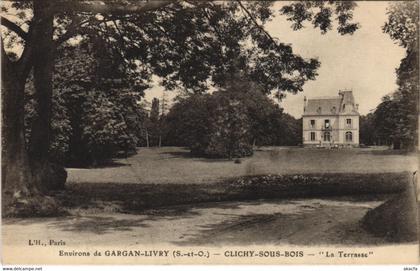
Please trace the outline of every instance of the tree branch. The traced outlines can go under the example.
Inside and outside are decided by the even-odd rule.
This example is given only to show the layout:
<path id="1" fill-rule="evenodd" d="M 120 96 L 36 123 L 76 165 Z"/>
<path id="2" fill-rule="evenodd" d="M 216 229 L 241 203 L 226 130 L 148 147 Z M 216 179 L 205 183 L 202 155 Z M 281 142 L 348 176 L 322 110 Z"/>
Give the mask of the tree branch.
<path id="1" fill-rule="evenodd" d="M 34 25 L 32 24 L 29 29 L 28 34 L 27 40 L 21 56 L 17 63 L 19 67 L 20 68 L 18 68 L 24 78 L 26 78 L 32 68 L 33 64 L 33 47 L 35 36 L 33 32 Z"/>
<path id="2" fill-rule="evenodd" d="M 120 40 L 123 47 L 126 48 L 124 37 L 123 33 L 122 32 L 119 28 L 118 25 L 115 20 L 112 20 L 113 24 L 115 27 L 119 35 Z"/>
<path id="3" fill-rule="evenodd" d="M 59 37 L 58 38 L 55 42 L 55 48 L 56 48 L 62 43 L 73 37 L 73 36 L 77 34 L 78 27 L 82 25 L 82 24 L 86 22 L 80 22 L 80 18 L 74 18 L 68 27 L 67 31 Z"/>
<path id="4" fill-rule="evenodd" d="M 211 26 L 215 32 L 217 36 L 218 36 L 220 40 L 223 40 L 222 35 L 220 32 L 220 31 L 217 26 L 214 26 L 210 24 L 210 22 L 211 18 L 208 12 L 207 13 L 207 9 L 204 9 L 204 13 L 209 22 L 209 25 L 211 25 Z"/>
<path id="5" fill-rule="evenodd" d="M 131 4 L 127 5 L 114 3 L 110 4 L 105 4 L 100 1 L 80 1 L 75 3 L 74 1 L 62 1 L 57 4 L 55 12 L 85 12 L 107 14 L 137 14 L 158 9 L 165 6 L 177 1 L 179 0 L 155 0 L 151 1 L 147 1 L 139 3 L 135 1 L 136 3 Z"/>
<path id="6" fill-rule="evenodd" d="M 6 18 L 2 16 L 1 19 L 1 25 L 5 26 L 5 27 L 14 32 L 25 41 L 28 39 L 28 33 L 23 30 L 23 29 L 13 22 Z"/>
<path id="7" fill-rule="evenodd" d="M 241 8 L 247 15 L 255 25 L 258 28 L 276 45 L 277 48 L 277 44 L 274 38 L 265 30 L 263 26 L 261 26 L 247 9 L 241 2 L 240 0 L 236 0 L 240 6 Z"/>
<path id="8" fill-rule="evenodd" d="M 93 1 L 85 2 L 81 1 L 77 3 L 66 1 L 58 1 L 55 6 L 56 10 L 53 10 L 58 13 L 63 12 L 85 12 L 94 13 L 111 14 L 116 15 L 137 14 L 158 9 L 168 5 L 179 0 L 154 0 L 152 1 L 148 1 L 141 3 L 127 5 L 119 4 L 104 4 L 99 1 Z M 77 32 L 78 27 L 84 23 L 79 20 L 74 20 L 70 25 L 66 33 L 65 33 L 58 38 L 55 43 L 57 47 L 62 43 L 74 36 Z"/>
<path id="9" fill-rule="evenodd" d="M 24 31 L 18 26 L 4 17 L 1 18 L 2 25 L 11 23 L 10 25 L 12 28 L 14 24 L 18 29 L 21 29 L 16 31 L 22 31 L 25 35 L 25 45 L 22 53 L 20 58 L 16 60 L 11 60 L 7 54 L 4 45 L 4 40 L 1 36 L 1 46 L 2 68 L 4 69 L 13 70 L 13 72 L 19 74 L 19 76 L 24 76 L 26 79 L 26 76 L 32 68 L 32 46 L 30 46 L 32 37 L 31 30 L 31 25 L 28 33 Z M 6 27 L 10 29 L 7 25 Z"/>
<path id="10" fill-rule="evenodd" d="M 1 59 L 2 69 L 6 69 L 4 67 L 10 68 L 9 66 L 11 62 L 8 56 L 7 55 L 4 44 L 4 41 L 2 36 L 0 36 L 1 48 L 1 55 L 2 61 Z"/>

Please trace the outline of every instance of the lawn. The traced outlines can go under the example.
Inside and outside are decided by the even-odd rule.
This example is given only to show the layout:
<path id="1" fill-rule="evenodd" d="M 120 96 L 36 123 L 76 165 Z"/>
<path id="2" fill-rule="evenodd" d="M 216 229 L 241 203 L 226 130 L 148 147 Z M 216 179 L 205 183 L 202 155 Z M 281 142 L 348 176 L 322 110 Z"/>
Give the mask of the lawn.
<path id="1" fill-rule="evenodd" d="M 407 154 L 382 148 L 350 149 L 313 149 L 282 147 L 264 147 L 256 151 L 252 157 L 242 158 L 240 164 L 224 159 L 209 159 L 191 156 L 188 149 L 177 147 L 164 147 L 160 148 L 139 148 L 136 155 L 123 159 L 117 159 L 102 167 L 86 169 L 80 169 L 68 168 L 69 175 L 68 182 L 109 183 L 165 184 L 195 184 L 214 181 L 226 178 L 249 175 L 280 174 L 352 173 L 379 173 L 409 171 L 413 172 L 417 170 L 418 160 L 416 154 Z"/>
<path id="2" fill-rule="evenodd" d="M 118 159 L 100 167 L 88 169 L 68 169 L 69 179 L 65 190 L 51 193 L 67 213 L 66 217 L 11 219 L 3 220 L 3 229 L 7 238 L 4 242 L 9 245 L 24 244 L 29 239 L 65 238 L 74 246 L 86 246 L 90 244 L 131 246 L 162 242 L 173 245 L 218 245 L 281 244 L 378 245 L 396 242 L 411 242 L 414 238 L 411 229 L 416 229 L 415 225 L 404 232 L 401 227 L 414 219 L 412 203 L 398 200 L 415 197 L 407 187 L 412 185 L 412 174 L 417 164 L 417 157 L 383 149 L 355 149 L 335 150 L 269 147 L 258 150 L 252 157 L 241 159 L 241 163 L 222 159 L 218 160 L 192 157 L 185 148 L 166 147 L 162 148 L 140 148 L 137 154 L 126 159 Z M 365 224 L 360 223 L 369 211 Z M 372 234 L 372 229 L 381 229 L 375 232 L 378 236 Z M 390 239 L 388 232 L 394 235 Z"/>

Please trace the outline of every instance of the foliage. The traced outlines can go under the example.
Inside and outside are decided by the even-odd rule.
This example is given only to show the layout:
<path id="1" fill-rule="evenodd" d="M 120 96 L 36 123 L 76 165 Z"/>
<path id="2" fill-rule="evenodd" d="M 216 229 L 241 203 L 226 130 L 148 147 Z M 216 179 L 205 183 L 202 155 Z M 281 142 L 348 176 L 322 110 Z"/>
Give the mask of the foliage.
<path id="1" fill-rule="evenodd" d="M 357 3 L 350 1 L 297 1 L 285 6 L 279 11 L 283 14 L 287 16 L 288 20 L 293 22 L 292 26 L 294 30 L 302 29 L 304 21 L 311 21 L 315 28 L 320 28 L 322 35 L 332 28 L 332 18 L 334 13 L 338 22 L 337 30 L 341 35 L 352 34 L 361 26 L 357 23 L 351 22 L 353 17 L 352 10 L 356 7 Z"/>
<path id="2" fill-rule="evenodd" d="M 314 80 L 319 63 L 316 59 L 305 59 L 294 53 L 291 46 L 271 37 L 264 29 L 265 23 L 271 20 L 278 12 L 270 1 L 175 1 L 161 4 L 152 2 L 124 1 L 110 1 L 98 6 L 97 1 L 67 0 L 50 3 L 50 9 L 55 17 L 55 35 L 58 45 L 72 37 L 83 38 L 93 38 L 99 36 L 108 47 L 113 47 L 129 66 L 133 70 L 140 68 L 144 78 L 153 74 L 163 78 L 162 83 L 168 90 L 178 87 L 197 93 L 208 90 L 210 86 L 223 86 L 226 80 L 225 75 L 230 73 L 237 63 L 233 63 L 234 57 L 239 57 L 242 68 L 247 68 L 248 76 L 260 85 L 267 93 L 278 88 L 284 91 L 299 92 L 306 80 Z M 356 5 L 353 1 L 337 2 L 307 1 L 283 5 L 279 13 L 287 16 L 294 29 L 303 28 L 303 21 L 310 21 L 315 28 L 319 28 L 323 33 L 332 28 L 331 23 L 333 19 L 338 21 L 337 31 L 342 34 L 352 34 L 359 26 L 352 22 L 352 11 Z M 1 5 L 4 13 L 18 14 L 15 23 L 24 29 L 30 26 L 32 15 L 32 1 L 11 1 L 11 5 Z M 24 46 L 25 42 L 12 29 L 4 29 L 5 43 L 8 48 L 16 47 L 16 42 Z"/>
<path id="3" fill-rule="evenodd" d="M 65 105 L 64 97 L 58 91 L 54 91 L 52 101 L 52 117 L 51 128 L 52 140 L 51 138 L 49 153 L 53 161 L 65 162 L 65 156 L 69 150 L 69 144 L 72 131 L 69 115 L 69 109 Z M 25 139 L 28 147 L 30 135 L 32 129 L 31 124 L 37 113 L 36 110 L 36 102 L 34 98 L 34 93 L 33 76 L 31 75 L 26 83 L 25 92 L 25 113 L 24 117 L 25 127 Z"/>
<path id="4" fill-rule="evenodd" d="M 193 153 L 202 154 L 209 156 L 240 157 L 252 154 L 251 146 L 255 144 L 262 145 L 297 145 L 300 141 L 301 135 L 299 135 L 301 128 L 300 122 L 282 111 L 277 105 L 260 90 L 256 84 L 239 76 L 235 75 L 227 82 L 226 87 L 211 94 L 194 94 L 177 100 L 164 119 L 166 134 L 164 138 L 165 145 L 188 146 Z"/>
<path id="5" fill-rule="evenodd" d="M 254 144 L 261 145 L 296 145 L 300 138 L 297 131 L 301 131 L 301 127 L 293 117 L 287 114 L 283 113 L 283 110 L 265 95 L 264 89 L 254 82 L 243 77 L 245 76 L 238 73 L 231 76 L 224 88 L 230 95 L 241 101 L 245 108 L 250 128 L 250 138 Z"/>
<path id="6" fill-rule="evenodd" d="M 179 100 L 170 110 L 164 120 L 166 124 L 166 135 L 164 141 L 167 144 L 171 144 L 189 147 L 192 153 L 212 157 L 225 157 L 230 158 L 247 156 L 252 154 L 252 148 L 249 131 L 250 125 L 245 106 L 241 100 L 226 91 L 219 90 L 211 94 L 195 94 Z"/>
<path id="7" fill-rule="evenodd" d="M 90 43 L 97 47 L 93 55 L 83 54 L 86 59 L 78 58 L 67 42 L 55 54 L 59 58 L 54 78 L 53 111 L 51 152 L 56 157 L 67 152 L 72 152 L 70 133 L 82 135 L 74 125 L 75 114 L 83 111 L 70 110 L 75 102 L 82 104 L 91 99 L 95 104 L 83 106 L 91 114 L 82 119 L 102 124 L 101 116 L 120 118 L 112 127 L 119 131 L 110 134 L 120 134 L 126 128 L 122 123 L 127 115 L 125 103 L 119 104 L 118 97 L 111 97 L 112 89 L 129 89 L 139 93 L 144 89 L 153 74 L 162 78 L 162 84 L 168 89 L 180 87 L 191 93 L 201 93 L 211 86 L 222 87 L 226 82 L 227 76 L 238 64 L 266 95 L 274 89 L 295 92 L 301 91 L 304 83 L 315 78 L 319 62 L 315 59 L 307 60 L 293 53 L 291 46 L 272 38 L 264 29 L 264 24 L 277 14 L 270 2 L 250 2 L 232 1 L 219 3 L 210 1 L 173 2 L 168 4 L 142 3 L 111 1 L 99 6 L 94 1 L 70 0 L 57 3 L 50 2 L 48 7 L 55 19 L 54 34 L 57 47 L 75 36 L 84 46 Z M 335 16 L 339 23 L 338 33 L 352 33 L 358 25 L 351 23 L 352 11 L 355 6 L 353 2 L 322 3 L 308 2 L 301 6 L 297 3 L 283 6 L 280 13 L 286 15 L 296 29 L 301 28 L 304 20 L 309 21 L 323 32 L 331 28 L 331 19 Z M 10 49 L 20 45 L 25 52 L 32 46 L 25 39 L 34 19 L 33 1 L 11 1 L 1 6 L 3 14 L 15 14 L 13 23 L 2 19 L 4 44 L 9 56 L 19 57 Z M 111 137 L 106 138 L 87 127 L 85 140 L 93 147 L 112 142 Z M 26 126 L 29 133 L 31 126 L 29 122 L 36 116 L 37 106 L 32 99 L 32 109 L 27 107 Z M 65 58 L 73 54 L 72 64 L 59 64 Z M 259 134 L 258 139 L 263 137 L 254 121 L 252 130 Z M 114 109 L 123 114 L 106 115 Z M 134 145 L 135 139 L 130 143 L 120 141 L 121 145 Z M 126 132 L 128 138 L 133 138 L 133 132 Z M 83 123 L 79 116 L 76 122 Z M 304 19 L 300 15 L 301 11 L 305 14 Z M 130 126 L 137 126 L 131 121 Z"/>
<path id="8" fill-rule="evenodd" d="M 6 206 L 22 191 L 28 191 L 21 197 L 28 198 L 39 193 L 36 187 L 52 177 L 42 166 L 49 163 L 46 157 L 51 144 L 50 139 L 52 92 L 52 82 L 65 85 L 62 89 L 68 88 L 67 81 L 89 92 L 123 89 L 129 89 L 130 95 L 138 87 L 143 90 L 146 82 L 153 74 L 163 78 L 162 83 L 168 90 L 180 86 L 193 92 L 207 91 L 210 85 L 224 85 L 224 76 L 230 68 L 232 56 L 240 56 L 242 65 L 252 71 L 249 75 L 268 92 L 274 89 L 294 92 L 301 91 L 304 83 L 315 78 L 319 62 L 315 59 L 307 60 L 293 53 L 291 46 L 273 39 L 264 29 L 264 24 L 273 14 L 270 2 L 212 1 L 146 1 L 124 0 L 95 1 L 81 0 L 61 0 L 53 1 L 18 0 L 1 2 L 2 70 L 9 83 L 3 85 L 3 105 L 10 104 L 3 113 L 2 131 L 11 125 L 17 126 L 5 134 L 7 147 L 3 148 L 6 159 L 2 164 L 3 182 L 12 196 L 10 201 L 6 201 Z M 55 80 L 53 64 L 62 44 L 69 45 L 86 40 L 98 40 L 99 49 L 106 48 L 112 54 L 99 54 L 95 59 L 100 65 L 88 67 L 101 67 L 94 76 L 88 72 L 85 79 L 79 74 L 79 83 L 69 75 L 80 70 L 68 70 L 63 78 Z M 23 113 L 24 109 L 22 84 L 27 81 L 29 72 L 34 67 L 35 95 L 37 102 L 34 109 L 36 118 L 31 125 L 30 153 L 25 151 Z M 95 106 L 101 106 L 107 113 L 109 108 L 120 106 L 110 96 L 93 95 L 90 97 L 101 97 Z M 129 77 L 137 72 L 139 76 L 132 76 L 131 79 L 140 79 L 140 84 L 123 85 L 134 81 L 125 79 L 117 82 L 121 75 L 120 71 Z M 330 14 L 324 14 L 313 26 L 320 27 L 323 21 L 330 19 Z M 81 139 L 82 133 L 72 124 L 72 134 Z M 39 153 L 40 162 L 26 160 L 35 153 Z M 115 122 L 121 132 L 120 120 L 127 117 L 119 113 L 114 116 L 121 118 Z M 342 6 L 351 14 L 352 7 Z M 10 51 L 22 51 L 21 56 Z M 71 123 L 81 123 L 80 118 Z M 12 170 L 20 167 L 21 172 Z M 20 59 L 15 61 L 8 56 Z M 40 65 L 44 59 L 46 65 Z M 40 173 L 31 174 L 31 170 Z M 89 136 L 90 140 L 97 137 Z"/>
<path id="9" fill-rule="evenodd" d="M 159 99 L 155 98 L 153 98 L 152 103 L 150 115 L 150 120 L 153 122 L 157 122 L 159 119 Z"/>
<path id="10" fill-rule="evenodd" d="M 389 34 L 391 38 L 397 42 L 401 46 L 406 48 L 406 56 L 402 59 L 399 67 L 396 71 L 398 88 L 392 95 L 384 97 L 382 103 L 379 105 L 374 113 L 374 125 L 378 137 L 383 142 L 394 145 L 394 148 L 400 148 L 411 149 L 418 144 L 418 131 L 419 89 L 418 85 L 419 79 L 418 30 L 418 2 L 414 1 L 392 3 L 388 10 L 389 18 L 383 28 L 384 32 Z"/>
<path id="11" fill-rule="evenodd" d="M 398 42 L 399 45 L 405 48 L 414 48 L 418 41 L 418 31 L 419 5 L 417 1 L 400 1 L 402 2 L 392 3 L 389 7 L 387 12 L 388 14 L 388 20 L 383 27 L 383 31 L 388 34 L 389 34 L 392 39 Z"/>
<path id="12" fill-rule="evenodd" d="M 106 50 L 92 41 L 73 46 L 67 46 L 56 61 L 53 96 L 52 117 L 52 140 L 50 146 L 50 155 L 53 160 L 67 163 L 76 166 L 85 166 L 95 164 L 112 157 L 121 152 L 125 154 L 135 151 L 138 140 L 138 134 L 145 117 L 145 113 L 137 103 L 143 95 L 142 86 L 135 83 L 140 81 L 131 74 L 124 71 L 118 72 L 121 67 L 111 59 L 107 59 L 105 54 L 99 50 Z M 30 79 L 26 89 L 26 133 L 28 138 L 31 131 L 30 122 L 36 113 L 34 109 L 36 104 L 31 94 L 33 90 L 33 85 Z M 133 86 L 129 90 L 128 86 Z"/>
<path id="13" fill-rule="evenodd" d="M 207 146 L 210 139 L 211 130 L 210 129 L 210 117 L 215 106 L 210 94 L 193 94 L 183 98 L 179 97 L 168 113 L 163 119 L 165 124 L 164 141 L 165 145 L 180 146 L 186 146 L 190 148 L 193 153 L 202 153 Z"/>
<path id="14" fill-rule="evenodd" d="M 233 96 L 227 95 L 221 91 L 212 95 L 216 105 L 210 117 L 210 132 L 208 144 L 204 150 L 205 154 L 211 157 L 227 157 L 231 159 L 234 157 L 242 157 L 252 155 L 252 146 L 249 139 L 249 123 L 247 113 L 244 104 Z"/>
<path id="15" fill-rule="evenodd" d="M 74 131 L 70 145 L 67 161 L 71 163 L 91 164 L 114 156 L 120 152 L 126 154 L 135 151 L 138 139 L 138 133 L 144 114 L 137 103 L 143 94 L 144 86 L 140 76 L 135 79 L 135 74 L 127 73 L 124 66 L 112 56 L 112 52 L 94 42 L 83 48 L 76 48 L 73 53 L 77 54 L 86 60 L 88 55 L 94 55 L 92 59 L 82 62 L 78 69 L 80 73 L 75 76 L 81 76 L 81 80 L 68 81 L 62 85 L 58 85 L 56 89 L 62 93 L 65 97 L 67 107 L 72 109 L 70 120 Z M 63 58 L 63 63 L 73 60 Z M 62 76 L 69 76 L 65 72 Z M 59 71 L 55 72 L 60 75 Z"/>
<path id="16" fill-rule="evenodd" d="M 380 145 L 379 139 L 376 130 L 374 126 L 374 113 L 370 113 L 366 115 L 361 115 L 359 120 L 360 124 L 359 126 L 360 134 L 360 143 L 367 146 L 372 145 Z"/>
<path id="17" fill-rule="evenodd" d="M 160 103 L 159 99 L 155 97 L 152 101 L 149 117 L 144 120 L 143 125 L 143 130 L 142 136 L 143 140 L 141 146 L 161 146 L 162 128 L 163 123 L 162 122 L 162 116 L 160 108 Z"/>

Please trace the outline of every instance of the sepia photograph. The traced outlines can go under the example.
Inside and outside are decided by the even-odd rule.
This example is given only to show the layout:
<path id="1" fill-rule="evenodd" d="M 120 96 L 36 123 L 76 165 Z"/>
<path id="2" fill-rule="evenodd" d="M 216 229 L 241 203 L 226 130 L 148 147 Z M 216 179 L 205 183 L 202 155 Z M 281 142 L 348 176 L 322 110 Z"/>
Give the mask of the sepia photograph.
<path id="1" fill-rule="evenodd" d="M 419 127 L 419 1 L 291 1 L 115 0 L 5 0 L 1 2 L 1 261 L 3 265 L 54 265 L 237 264 L 296 264 L 398 264 L 415 267 L 419 262 L 418 206 Z"/>

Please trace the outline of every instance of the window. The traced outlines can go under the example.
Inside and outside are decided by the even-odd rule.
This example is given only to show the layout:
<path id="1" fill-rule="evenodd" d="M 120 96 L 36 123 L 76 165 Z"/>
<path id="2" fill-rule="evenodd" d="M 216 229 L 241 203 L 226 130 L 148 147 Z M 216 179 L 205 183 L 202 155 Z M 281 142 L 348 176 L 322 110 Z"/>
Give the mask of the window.
<path id="1" fill-rule="evenodd" d="M 345 104 L 343 104 L 343 110 L 345 110 Z"/>
<path id="2" fill-rule="evenodd" d="M 315 120 L 310 120 L 310 126 L 311 128 L 315 128 Z"/>
<path id="3" fill-rule="evenodd" d="M 328 141 L 328 143 L 331 139 L 331 137 L 330 132 L 324 132 L 324 141 Z"/>
<path id="4" fill-rule="evenodd" d="M 345 135 L 346 142 L 352 142 L 353 140 L 352 136 L 352 132 L 346 132 Z"/>
<path id="5" fill-rule="evenodd" d="M 328 119 L 327 118 L 324 122 L 325 129 L 326 128 L 330 128 L 330 120 Z"/>
<path id="6" fill-rule="evenodd" d="M 316 140 L 316 136 L 315 132 L 310 132 L 310 139 L 311 141 L 315 141 Z"/>
<path id="7" fill-rule="evenodd" d="M 346 124 L 348 128 L 351 128 L 352 126 L 352 119 L 346 119 Z"/>

